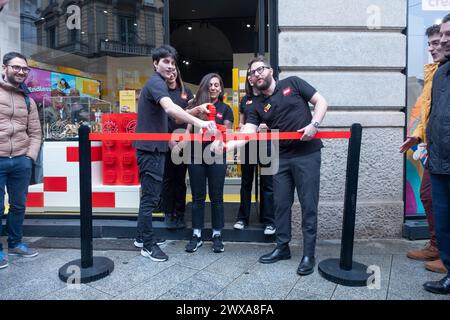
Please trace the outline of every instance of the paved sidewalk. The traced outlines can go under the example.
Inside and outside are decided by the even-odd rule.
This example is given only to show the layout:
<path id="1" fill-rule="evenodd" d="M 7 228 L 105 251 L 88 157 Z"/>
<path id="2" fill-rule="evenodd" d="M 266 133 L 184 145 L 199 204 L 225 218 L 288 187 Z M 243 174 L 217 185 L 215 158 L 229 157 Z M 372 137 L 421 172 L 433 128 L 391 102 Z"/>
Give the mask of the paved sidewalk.
<path id="1" fill-rule="evenodd" d="M 132 240 L 118 239 L 94 239 L 94 256 L 107 256 L 115 262 L 115 269 L 111 275 L 98 281 L 81 285 L 79 289 L 70 288 L 58 278 L 58 271 L 65 263 L 80 258 L 80 249 L 74 249 L 79 240 L 73 239 L 30 238 L 26 240 L 40 251 L 39 256 L 29 259 L 10 257 L 10 263 L 8 268 L 0 270 L 0 300 L 9 299 L 35 299 L 54 300 L 81 299 L 85 300 L 104 299 L 125 299 L 226 300 L 230 299 L 241 300 L 285 300 L 360 300 L 450 300 L 450 296 L 435 295 L 422 289 L 422 285 L 425 281 L 442 279 L 443 275 L 430 272 L 425 270 L 422 262 L 408 259 L 405 254 L 408 249 L 422 246 L 425 241 L 387 240 L 355 241 L 354 261 L 370 265 L 378 265 L 381 270 L 381 288 L 371 290 L 366 287 L 354 288 L 337 285 L 322 278 L 317 272 L 302 278 L 295 273 L 301 257 L 301 246 L 291 246 L 292 259 L 266 265 L 258 263 L 258 257 L 272 250 L 274 244 L 244 243 L 225 243 L 225 252 L 221 254 L 212 253 L 211 242 L 206 242 L 196 253 L 190 254 L 184 251 L 185 241 L 168 241 L 160 247 L 170 256 L 167 262 L 154 262 L 141 256 L 139 250 L 133 247 Z M 320 241 L 317 246 L 317 261 L 339 257 L 340 246 L 337 241 Z M 65 246 L 72 249 L 54 249 Z M 48 248 L 49 244 L 54 243 L 54 248 Z"/>

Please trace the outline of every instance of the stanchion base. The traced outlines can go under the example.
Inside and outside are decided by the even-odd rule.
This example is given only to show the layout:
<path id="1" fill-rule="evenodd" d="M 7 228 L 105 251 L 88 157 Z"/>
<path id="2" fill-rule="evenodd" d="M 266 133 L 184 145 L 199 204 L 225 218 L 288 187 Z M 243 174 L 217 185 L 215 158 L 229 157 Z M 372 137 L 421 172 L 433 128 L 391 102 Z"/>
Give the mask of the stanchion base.
<path id="1" fill-rule="evenodd" d="M 64 282 L 71 284 L 87 283 L 91 282 L 96 281 L 105 277 L 112 273 L 114 269 L 114 262 L 108 258 L 104 257 L 93 257 L 93 266 L 88 268 L 81 268 L 81 259 L 74 260 L 66 264 L 59 269 L 59 278 Z"/>
<path id="2" fill-rule="evenodd" d="M 340 268 L 340 259 L 328 259 L 319 263 L 318 270 L 321 276 L 326 279 L 332 282 L 346 286 L 357 287 L 367 286 L 367 281 L 371 274 L 367 273 L 367 266 L 364 265 L 357 262 L 352 262 L 352 269 L 348 271 Z"/>

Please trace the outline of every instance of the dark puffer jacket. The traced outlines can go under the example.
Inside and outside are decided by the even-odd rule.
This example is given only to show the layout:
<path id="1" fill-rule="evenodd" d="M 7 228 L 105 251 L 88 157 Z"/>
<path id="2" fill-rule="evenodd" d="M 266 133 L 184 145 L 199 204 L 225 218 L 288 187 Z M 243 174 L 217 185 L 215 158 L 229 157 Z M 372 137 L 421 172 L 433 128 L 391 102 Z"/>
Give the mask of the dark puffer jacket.
<path id="1" fill-rule="evenodd" d="M 427 165 L 429 172 L 433 174 L 446 174 L 450 175 L 450 62 L 447 62 L 439 68 L 435 75 L 433 80 L 431 112 L 427 128 L 428 145 L 427 146 L 429 157 L 428 155 Z"/>

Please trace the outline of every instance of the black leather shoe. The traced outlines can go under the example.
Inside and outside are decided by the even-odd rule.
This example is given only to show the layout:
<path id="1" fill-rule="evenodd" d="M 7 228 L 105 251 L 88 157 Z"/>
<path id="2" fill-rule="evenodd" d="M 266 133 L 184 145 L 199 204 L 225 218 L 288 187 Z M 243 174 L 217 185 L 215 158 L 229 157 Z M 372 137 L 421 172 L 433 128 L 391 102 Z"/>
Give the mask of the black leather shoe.
<path id="1" fill-rule="evenodd" d="M 297 270 L 297 274 L 301 275 L 303 276 L 308 275 L 314 272 L 315 263 L 315 259 L 314 257 L 304 256 L 303 257 Z"/>
<path id="2" fill-rule="evenodd" d="M 450 294 L 450 275 L 448 275 L 439 281 L 433 281 L 427 282 L 423 285 L 425 290 L 426 290 L 433 293 L 440 294 Z"/>
<path id="3" fill-rule="evenodd" d="M 270 263 L 274 263 L 281 260 L 286 260 L 291 258 L 290 250 L 288 246 L 284 246 L 286 247 L 276 247 L 271 253 L 264 255 L 259 258 L 259 262 L 262 263 L 268 264 Z"/>

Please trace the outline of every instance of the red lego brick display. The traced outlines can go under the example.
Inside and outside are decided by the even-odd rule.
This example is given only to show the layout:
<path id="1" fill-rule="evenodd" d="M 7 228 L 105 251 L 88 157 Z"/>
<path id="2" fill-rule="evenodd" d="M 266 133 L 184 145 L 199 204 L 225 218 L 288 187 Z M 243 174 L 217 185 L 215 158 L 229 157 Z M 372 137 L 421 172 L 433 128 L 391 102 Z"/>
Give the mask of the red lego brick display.
<path id="1" fill-rule="evenodd" d="M 131 141 L 103 141 L 102 147 L 103 161 L 102 165 L 103 183 L 105 185 L 138 185 L 139 183 L 138 170 L 136 158 L 136 152 Z M 105 133 L 134 133 L 136 127 L 137 113 L 124 113 L 122 114 L 103 114 L 101 119 L 102 125 L 102 131 Z"/>

